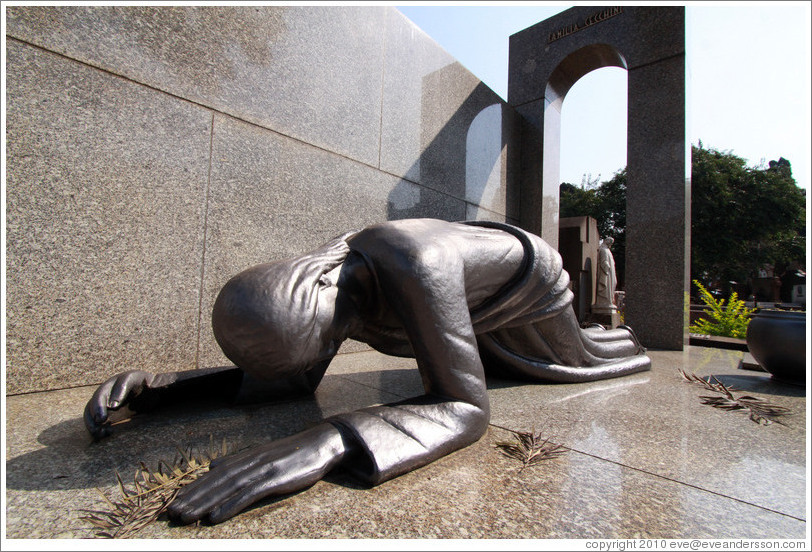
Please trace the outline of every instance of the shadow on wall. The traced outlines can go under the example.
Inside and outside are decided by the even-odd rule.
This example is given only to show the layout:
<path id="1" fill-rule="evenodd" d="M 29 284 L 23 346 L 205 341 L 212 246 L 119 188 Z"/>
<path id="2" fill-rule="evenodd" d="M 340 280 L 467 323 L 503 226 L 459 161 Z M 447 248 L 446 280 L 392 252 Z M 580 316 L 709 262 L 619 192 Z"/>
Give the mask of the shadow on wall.
<path id="1" fill-rule="evenodd" d="M 387 220 L 426 217 L 442 218 L 448 220 L 477 219 L 505 220 L 519 218 L 513 206 L 518 203 L 513 191 L 509 170 L 513 165 L 508 158 L 514 153 L 508 143 L 514 128 L 512 109 L 484 84 L 478 81 L 465 98 L 457 92 L 466 90 L 460 83 L 471 79 L 471 75 L 460 63 L 452 63 L 424 77 L 422 82 L 420 136 L 420 155 L 406 172 L 405 176 L 389 195 Z M 455 206 L 448 210 L 449 199 Z M 428 193 L 423 188 L 443 194 Z"/>

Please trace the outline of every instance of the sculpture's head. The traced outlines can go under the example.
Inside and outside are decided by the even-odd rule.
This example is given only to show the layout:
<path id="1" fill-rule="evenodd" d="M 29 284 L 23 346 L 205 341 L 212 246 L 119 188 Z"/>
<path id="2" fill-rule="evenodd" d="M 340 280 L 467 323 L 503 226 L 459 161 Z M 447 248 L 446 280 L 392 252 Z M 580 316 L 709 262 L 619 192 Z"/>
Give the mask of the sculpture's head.
<path id="1" fill-rule="evenodd" d="M 212 324 L 215 338 L 226 356 L 240 368 L 257 376 L 272 379 L 294 376 L 333 356 L 340 344 L 334 329 L 336 290 L 324 277 L 342 264 L 349 251 L 344 235 L 335 239 L 316 250 L 300 257 L 256 266 L 242 272 L 227 282 L 220 292 L 213 307 Z"/>
<path id="2" fill-rule="evenodd" d="M 601 244 L 607 248 L 611 248 L 615 240 L 611 237 L 605 237 Z"/>

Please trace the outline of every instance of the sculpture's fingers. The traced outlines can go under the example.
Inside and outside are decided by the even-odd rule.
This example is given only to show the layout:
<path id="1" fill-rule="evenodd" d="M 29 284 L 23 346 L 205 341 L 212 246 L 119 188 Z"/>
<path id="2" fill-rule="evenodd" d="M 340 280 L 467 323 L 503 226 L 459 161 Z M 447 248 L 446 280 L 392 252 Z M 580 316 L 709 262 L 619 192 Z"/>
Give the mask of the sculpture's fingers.
<path id="1" fill-rule="evenodd" d="M 99 440 L 111 434 L 110 426 L 97 423 L 95 419 L 93 403 L 89 401 L 85 407 L 83 417 L 86 428 L 91 435 L 95 440 Z"/>
<path id="2" fill-rule="evenodd" d="M 209 472 L 199 479 L 180 490 L 175 498 L 168 508 L 168 515 L 184 524 L 188 524 L 202 519 L 214 508 L 219 504 L 227 501 L 236 492 L 249 483 L 252 476 L 249 470 L 245 470 L 241 464 L 229 470 L 222 469 Z"/>
<path id="3" fill-rule="evenodd" d="M 257 460 L 257 454 L 256 450 L 250 449 L 247 451 L 217 458 L 212 460 L 209 466 L 209 473 L 215 472 L 219 473 L 232 472 L 237 472 L 242 468 L 240 467 L 250 463 L 251 458 Z"/>
<path id="4" fill-rule="evenodd" d="M 189 490 L 191 485 L 180 490 L 177 495 L 167 509 L 167 513 L 171 519 L 182 524 L 188 524 L 193 523 L 203 518 L 207 510 L 211 508 L 215 502 L 215 494 L 212 492 L 197 493 L 183 492 Z M 196 483 L 202 481 L 202 479 L 195 482 Z"/>
<path id="5" fill-rule="evenodd" d="M 261 470 L 251 470 L 252 472 L 261 471 L 260 475 L 243 481 L 239 488 L 235 489 L 229 498 L 211 509 L 207 517 L 211 523 L 219 523 L 232 517 L 251 505 L 270 496 L 287 494 L 299 491 L 311 486 L 322 478 L 322 469 L 305 469 L 301 471 L 294 469 L 287 470 L 275 463 L 269 463 Z"/>
<path id="6" fill-rule="evenodd" d="M 216 468 L 225 464 L 226 460 L 227 460 L 231 457 L 229 456 L 223 456 L 212 459 L 209 466 L 209 470 L 212 470 Z"/>
<path id="7" fill-rule="evenodd" d="M 116 378 L 110 378 L 98 387 L 88 403 L 87 407 L 90 411 L 90 415 L 97 425 L 100 425 L 107 421 L 108 415 L 108 404 L 110 393 L 116 381 Z"/>
<path id="8" fill-rule="evenodd" d="M 266 481 L 259 485 L 250 485 L 233 494 L 229 499 L 211 509 L 208 515 L 209 522 L 216 524 L 227 520 L 239 513 L 252 504 L 272 495 L 281 494 L 279 482 L 272 479 Z"/>
<path id="9" fill-rule="evenodd" d="M 108 408 L 115 410 L 121 407 L 125 402 L 132 391 L 138 386 L 143 383 L 143 373 L 135 372 L 120 374 L 116 379 L 108 398 Z"/>

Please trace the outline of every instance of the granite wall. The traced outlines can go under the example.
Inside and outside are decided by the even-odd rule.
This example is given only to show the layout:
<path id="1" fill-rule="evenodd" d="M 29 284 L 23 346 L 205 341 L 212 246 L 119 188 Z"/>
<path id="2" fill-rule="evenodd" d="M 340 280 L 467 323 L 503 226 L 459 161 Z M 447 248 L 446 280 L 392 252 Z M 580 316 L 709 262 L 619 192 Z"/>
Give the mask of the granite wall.
<path id="1" fill-rule="evenodd" d="M 95 384 L 124 369 L 167 371 L 227 364 L 209 329 L 210 308 L 217 291 L 230 276 L 251 265 L 301 253 L 344 231 L 380 221 L 422 216 L 453 220 L 468 218 L 518 221 L 519 202 L 511 185 L 518 123 L 515 111 L 392 7 L 7 7 L 7 45 L 6 378 L 8 394 Z M 355 342 L 342 351 L 363 347 Z"/>

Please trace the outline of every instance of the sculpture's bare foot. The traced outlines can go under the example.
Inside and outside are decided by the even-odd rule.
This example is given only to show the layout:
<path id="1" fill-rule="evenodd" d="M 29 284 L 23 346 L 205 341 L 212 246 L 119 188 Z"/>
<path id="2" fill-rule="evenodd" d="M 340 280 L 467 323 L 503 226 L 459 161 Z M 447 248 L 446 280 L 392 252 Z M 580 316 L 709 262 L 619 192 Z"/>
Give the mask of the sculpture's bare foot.
<path id="1" fill-rule="evenodd" d="M 642 345 L 636 335 L 632 328 L 625 324 L 617 327 L 620 329 L 624 329 L 629 332 L 633 341 L 638 348 L 637 354 L 643 354 L 647 351 Z"/>

